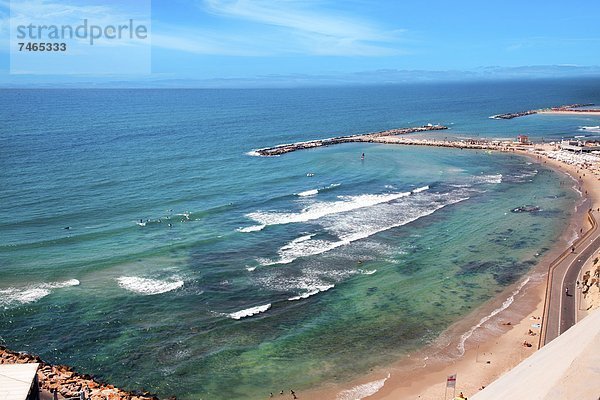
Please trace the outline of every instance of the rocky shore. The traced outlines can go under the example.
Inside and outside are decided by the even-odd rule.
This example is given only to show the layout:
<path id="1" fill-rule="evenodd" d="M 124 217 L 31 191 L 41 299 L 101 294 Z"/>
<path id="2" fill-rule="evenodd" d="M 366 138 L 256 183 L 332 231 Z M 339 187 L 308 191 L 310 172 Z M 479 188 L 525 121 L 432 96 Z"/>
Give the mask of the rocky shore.
<path id="1" fill-rule="evenodd" d="M 445 130 L 449 128 L 441 125 L 425 125 L 427 126 L 417 127 L 393 129 L 371 133 L 345 136 L 301 142 L 279 145 L 272 147 L 254 150 L 254 153 L 261 156 L 275 156 L 295 151 L 333 145 L 337 144 L 355 142 L 366 142 L 373 141 L 377 138 L 414 133 L 420 132 L 440 130 Z"/>
<path id="2" fill-rule="evenodd" d="M 566 105 L 544 109 L 531 110 L 519 112 L 494 115 L 488 118 L 495 119 L 511 119 L 539 113 L 542 112 L 579 112 L 583 113 L 590 112 L 598 112 L 599 110 L 580 109 L 580 107 L 584 107 L 593 106 L 593 104 L 572 104 L 570 105 Z"/>
<path id="3" fill-rule="evenodd" d="M 0 364 L 14 364 L 35 363 L 39 363 L 38 377 L 40 389 L 51 392 L 55 389 L 62 398 L 78 398 L 81 391 L 87 388 L 88 392 L 86 398 L 94 400 L 158 400 L 158 397 L 147 392 L 131 392 L 120 389 L 100 381 L 90 375 L 77 373 L 71 367 L 60 365 L 52 365 L 41 360 L 40 357 L 12 351 L 3 346 L 0 346 Z"/>
<path id="4" fill-rule="evenodd" d="M 600 308 L 600 251 L 597 255 L 590 263 L 591 264 L 582 270 L 586 270 L 581 279 L 581 292 L 583 296 L 583 306 L 586 312 L 588 312 Z"/>

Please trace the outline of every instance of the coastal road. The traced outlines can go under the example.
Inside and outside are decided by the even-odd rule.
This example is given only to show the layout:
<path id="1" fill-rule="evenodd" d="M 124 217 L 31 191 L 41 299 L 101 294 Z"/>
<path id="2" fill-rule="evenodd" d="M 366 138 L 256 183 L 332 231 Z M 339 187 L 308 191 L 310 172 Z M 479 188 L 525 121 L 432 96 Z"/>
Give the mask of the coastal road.
<path id="1" fill-rule="evenodd" d="M 563 255 L 561 260 L 553 266 L 552 278 L 550 282 L 549 295 L 545 328 L 544 344 L 548 343 L 567 330 L 576 323 L 577 309 L 577 301 L 578 290 L 575 285 L 580 272 L 585 263 L 592 257 L 600 246 L 600 231 L 596 222 L 592 229 L 583 236 L 582 239 L 575 243 L 575 251 Z M 565 293 L 568 288 L 568 295 Z"/>

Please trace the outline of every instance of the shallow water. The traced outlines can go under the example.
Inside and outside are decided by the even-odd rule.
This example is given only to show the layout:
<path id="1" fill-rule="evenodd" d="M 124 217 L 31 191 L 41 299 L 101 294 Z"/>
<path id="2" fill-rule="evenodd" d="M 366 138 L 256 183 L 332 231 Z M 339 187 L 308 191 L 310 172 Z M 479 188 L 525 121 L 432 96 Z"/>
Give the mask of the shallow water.
<path id="1" fill-rule="evenodd" d="M 215 399 L 258 398 L 291 386 L 297 391 L 329 381 L 344 381 L 433 341 L 441 331 L 529 271 L 560 233 L 577 197 L 568 178 L 513 155 L 447 149 L 350 144 L 265 158 L 247 156 L 252 149 L 285 142 L 436 122 L 452 125 L 451 135 L 514 136 L 525 131 L 533 136 L 558 138 L 597 124 L 587 118 L 534 116 L 507 122 L 488 120 L 487 115 L 557 104 L 600 101 L 588 90 L 590 82 L 382 87 L 378 88 L 273 90 L 7 91 L 1 92 L 0 162 L 2 187 L 0 217 L 0 338 L 10 348 L 34 352 L 51 361 L 70 364 L 127 388 L 144 388 L 166 396 Z M 535 213 L 512 213 L 513 208 L 531 204 L 541 208 Z M 39 116 L 22 113 L 31 103 L 39 106 Z"/>

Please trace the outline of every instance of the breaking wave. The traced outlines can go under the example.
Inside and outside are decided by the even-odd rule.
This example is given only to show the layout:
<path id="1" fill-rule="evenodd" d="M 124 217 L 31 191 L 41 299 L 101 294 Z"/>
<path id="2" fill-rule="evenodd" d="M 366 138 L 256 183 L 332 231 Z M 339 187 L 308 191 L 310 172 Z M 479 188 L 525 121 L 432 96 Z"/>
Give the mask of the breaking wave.
<path id="1" fill-rule="evenodd" d="M 327 285 L 319 286 L 313 289 L 295 296 L 288 298 L 289 301 L 294 301 L 308 298 L 321 292 L 324 292 L 336 286 L 332 284 L 331 285 Z"/>
<path id="2" fill-rule="evenodd" d="M 366 397 L 371 396 L 376 393 L 384 386 L 386 381 L 390 378 L 390 374 L 388 373 L 387 377 L 382 379 L 370 382 L 353 387 L 353 388 L 341 391 L 336 397 L 336 400 L 360 400 Z"/>
<path id="3" fill-rule="evenodd" d="M 454 204 L 468 199 L 470 197 L 445 194 L 434 194 L 426 196 L 422 196 L 414 201 L 407 200 L 400 202 L 379 205 L 377 209 L 359 209 L 343 214 L 339 214 L 320 220 L 321 225 L 327 233 L 336 236 L 337 240 L 328 240 L 320 238 L 313 238 L 315 234 L 298 237 L 278 249 L 276 259 L 263 259 L 257 260 L 262 266 L 290 263 L 301 257 L 318 255 L 349 244 L 353 242 L 367 238 L 373 235 L 397 227 L 402 226 L 428 215 L 448 205 Z"/>
<path id="4" fill-rule="evenodd" d="M 265 225 L 252 225 L 254 226 L 245 227 L 241 227 L 237 229 L 238 232 L 247 233 L 252 232 L 259 231 L 265 228 L 267 226 Z"/>
<path id="5" fill-rule="evenodd" d="M 521 289 L 531 280 L 528 276 L 524 281 L 520 283 L 518 287 L 513 292 L 502 304 L 501 306 L 495 309 L 489 314 L 484 317 L 474 326 L 462 335 L 459 341 L 457 348 L 461 357 L 465 352 L 465 343 L 474 333 L 478 329 L 485 323 L 495 316 L 509 307 L 514 301 L 515 296 L 520 293 Z"/>
<path id="6" fill-rule="evenodd" d="M 298 193 L 297 195 L 301 197 L 312 196 L 316 195 L 320 192 L 319 191 L 318 189 L 311 189 L 313 190 L 309 190 L 302 192 Z"/>
<path id="7" fill-rule="evenodd" d="M 412 193 L 414 194 L 419 193 L 430 189 L 430 187 L 428 186 L 423 186 L 425 187 L 420 187 L 416 189 L 412 190 L 411 194 Z"/>
<path id="8" fill-rule="evenodd" d="M 577 130 L 587 132 L 600 133 L 600 126 L 582 126 Z"/>
<path id="9" fill-rule="evenodd" d="M 412 192 L 401 192 L 403 193 L 383 194 L 367 194 L 355 196 L 339 196 L 339 201 L 318 202 L 308 206 L 299 212 L 254 212 L 246 215 L 250 218 L 258 222 L 262 225 L 276 225 L 305 222 L 322 218 L 329 215 L 342 213 L 393 201 L 405 197 L 409 196 Z"/>
<path id="10" fill-rule="evenodd" d="M 265 312 L 271 308 L 271 304 L 269 302 L 269 304 L 253 307 L 232 313 L 226 315 L 231 318 L 237 320 L 248 317 Z"/>
<path id="11" fill-rule="evenodd" d="M 123 276 L 117 279 L 119 286 L 122 288 L 135 293 L 143 295 L 154 295 L 169 292 L 181 288 L 185 283 L 181 280 L 162 280 L 139 277 Z"/>
<path id="12" fill-rule="evenodd" d="M 501 174 L 496 174 L 494 175 L 487 175 L 475 176 L 473 177 L 473 181 L 474 183 L 483 184 L 498 184 L 502 183 L 503 175 Z"/>
<path id="13" fill-rule="evenodd" d="M 4 308 L 8 308 L 34 302 L 51 294 L 54 289 L 64 288 L 73 286 L 77 286 L 81 283 L 76 279 L 69 279 L 71 280 L 63 281 L 35 284 L 20 288 L 11 287 L 4 289 L 0 289 L 0 307 Z"/>

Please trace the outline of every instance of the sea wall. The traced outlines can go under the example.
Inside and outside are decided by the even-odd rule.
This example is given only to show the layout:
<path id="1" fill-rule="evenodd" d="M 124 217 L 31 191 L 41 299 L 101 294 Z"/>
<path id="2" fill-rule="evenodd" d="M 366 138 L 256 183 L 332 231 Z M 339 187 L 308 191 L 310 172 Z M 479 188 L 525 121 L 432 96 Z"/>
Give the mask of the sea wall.
<path id="1" fill-rule="evenodd" d="M 131 392 L 120 389 L 96 379 L 90 375 L 77 373 L 71 367 L 62 365 L 52 365 L 43 361 L 40 357 L 24 353 L 15 352 L 10 350 L 3 346 L 0 346 L 0 364 L 12 364 L 35 363 L 41 364 L 38 370 L 38 378 L 41 389 L 51 392 L 55 389 L 58 391 L 59 395 L 65 398 L 79 398 L 79 393 L 87 387 L 92 393 L 86 397 L 95 400 L 158 400 L 158 397 L 147 392 Z"/>
<path id="2" fill-rule="evenodd" d="M 429 131 L 444 130 L 449 128 L 441 125 L 426 125 L 426 126 L 407 128 L 392 129 L 378 132 L 345 136 L 340 136 L 331 138 L 321 139 L 295 143 L 278 145 L 273 147 L 258 149 L 253 152 L 261 156 L 275 156 L 295 151 L 333 145 L 337 144 L 355 142 L 365 142 L 372 141 L 377 138 L 414 133 Z"/>
<path id="3" fill-rule="evenodd" d="M 583 113 L 596 112 L 600 111 L 600 110 L 577 109 L 581 107 L 593 106 L 593 104 L 572 104 L 570 105 L 565 105 L 561 106 L 542 109 L 531 110 L 519 112 L 494 115 L 489 118 L 494 119 L 511 119 L 529 115 L 536 114 L 542 112 L 550 112 L 548 111 L 557 112 L 579 112 Z"/>

